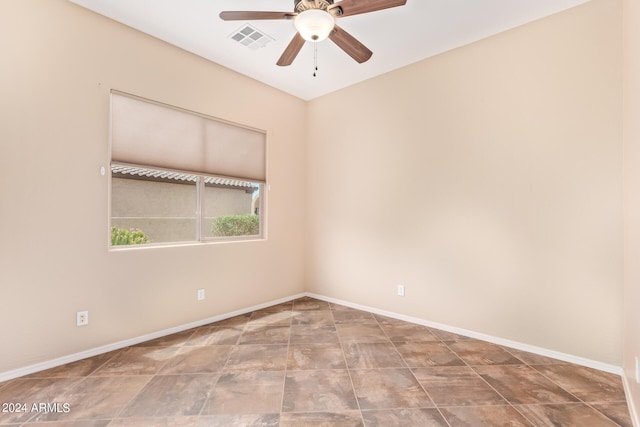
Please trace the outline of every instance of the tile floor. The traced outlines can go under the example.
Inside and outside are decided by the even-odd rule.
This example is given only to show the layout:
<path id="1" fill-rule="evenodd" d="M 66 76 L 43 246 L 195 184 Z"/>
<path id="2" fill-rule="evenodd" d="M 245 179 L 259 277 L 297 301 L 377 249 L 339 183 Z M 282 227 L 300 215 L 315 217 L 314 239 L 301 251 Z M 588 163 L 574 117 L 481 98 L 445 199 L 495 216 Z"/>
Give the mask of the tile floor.
<path id="1" fill-rule="evenodd" d="M 0 425 L 65 427 L 194 426 L 474 426 L 632 426 L 620 378 L 614 375 L 421 326 L 309 298 L 304 298 L 9 381 L 0 384 Z"/>

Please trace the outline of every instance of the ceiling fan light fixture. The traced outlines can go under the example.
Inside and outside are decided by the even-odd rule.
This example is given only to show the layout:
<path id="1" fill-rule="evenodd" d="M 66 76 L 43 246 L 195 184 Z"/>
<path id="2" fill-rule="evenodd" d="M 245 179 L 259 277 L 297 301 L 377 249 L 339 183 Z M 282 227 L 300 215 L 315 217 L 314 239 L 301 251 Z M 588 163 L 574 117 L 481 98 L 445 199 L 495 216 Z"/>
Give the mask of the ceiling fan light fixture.
<path id="1" fill-rule="evenodd" d="M 319 9 L 310 9 L 300 13 L 295 17 L 294 24 L 298 32 L 306 41 L 313 42 L 319 42 L 327 38 L 335 26 L 335 19 L 329 12 Z"/>

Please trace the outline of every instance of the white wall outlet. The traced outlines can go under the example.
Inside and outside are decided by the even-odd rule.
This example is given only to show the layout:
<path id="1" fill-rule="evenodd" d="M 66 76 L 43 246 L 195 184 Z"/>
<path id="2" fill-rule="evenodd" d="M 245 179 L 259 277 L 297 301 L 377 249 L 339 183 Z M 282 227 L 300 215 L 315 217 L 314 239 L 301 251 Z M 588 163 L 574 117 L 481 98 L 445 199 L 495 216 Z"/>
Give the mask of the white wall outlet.
<path id="1" fill-rule="evenodd" d="M 640 384 L 640 359 L 637 355 L 635 358 L 635 378 L 637 383 Z"/>
<path id="2" fill-rule="evenodd" d="M 76 322 L 77 326 L 84 326 L 89 324 L 88 311 L 78 311 L 76 315 Z"/>
<path id="3" fill-rule="evenodd" d="M 197 292 L 197 300 L 200 301 L 205 299 L 205 289 L 198 289 Z"/>
<path id="4" fill-rule="evenodd" d="M 397 295 L 400 296 L 405 296 L 405 286 L 403 285 L 398 285 L 397 288 Z"/>

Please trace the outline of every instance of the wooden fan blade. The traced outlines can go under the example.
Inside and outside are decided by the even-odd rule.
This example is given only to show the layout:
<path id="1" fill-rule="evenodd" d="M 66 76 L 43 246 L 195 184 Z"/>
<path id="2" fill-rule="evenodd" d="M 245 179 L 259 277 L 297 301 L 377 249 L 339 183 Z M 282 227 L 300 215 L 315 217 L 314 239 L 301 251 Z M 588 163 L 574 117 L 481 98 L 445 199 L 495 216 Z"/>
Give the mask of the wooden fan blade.
<path id="1" fill-rule="evenodd" d="M 339 8 L 342 12 L 336 16 L 349 16 L 381 10 L 405 5 L 407 0 L 342 0 L 328 7 L 329 10 Z"/>
<path id="2" fill-rule="evenodd" d="M 372 55 L 372 51 L 370 50 L 351 35 L 335 24 L 333 32 L 328 36 L 332 41 L 350 56 L 359 63 L 366 62 Z"/>
<path id="3" fill-rule="evenodd" d="M 296 33 L 292 40 L 283 53 L 277 63 L 277 65 L 282 66 L 286 66 L 291 65 L 294 60 L 298 54 L 305 42 L 304 38 L 298 33 Z"/>
<path id="4" fill-rule="evenodd" d="M 297 15 L 296 13 L 286 12 L 253 11 L 224 11 L 219 14 L 220 19 L 227 21 L 244 20 L 269 20 L 292 19 Z"/>

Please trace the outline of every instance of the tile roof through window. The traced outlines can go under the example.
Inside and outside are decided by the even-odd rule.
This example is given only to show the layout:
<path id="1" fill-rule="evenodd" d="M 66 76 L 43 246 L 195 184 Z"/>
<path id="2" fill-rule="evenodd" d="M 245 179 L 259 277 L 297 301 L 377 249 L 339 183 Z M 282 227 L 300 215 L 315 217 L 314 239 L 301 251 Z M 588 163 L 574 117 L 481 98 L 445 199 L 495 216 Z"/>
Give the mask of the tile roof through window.
<path id="1" fill-rule="evenodd" d="M 111 167 L 112 173 L 134 177 L 148 178 L 162 180 L 164 179 L 169 180 L 189 182 L 195 182 L 198 176 L 196 175 L 185 173 L 143 168 L 118 165 L 112 165 Z M 252 188 L 257 187 L 257 184 L 251 182 L 226 178 L 204 176 L 205 184 L 233 187 L 246 188 Z"/>

